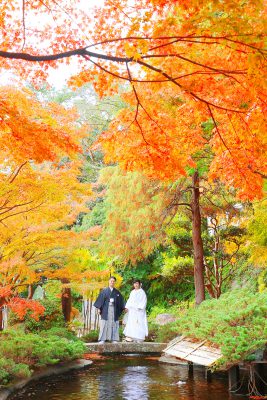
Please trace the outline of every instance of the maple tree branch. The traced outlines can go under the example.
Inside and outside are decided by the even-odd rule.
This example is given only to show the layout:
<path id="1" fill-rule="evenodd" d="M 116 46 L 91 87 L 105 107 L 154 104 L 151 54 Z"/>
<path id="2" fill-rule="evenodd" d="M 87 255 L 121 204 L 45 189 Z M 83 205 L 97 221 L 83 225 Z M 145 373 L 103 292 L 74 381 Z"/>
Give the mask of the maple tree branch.
<path id="1" fill-rule="evenodd" d="M 213 202 L 209 197 L 204 194 L 206 193 L 203 193 L 203 197 L 211 203 L 209 204 L 212 204 L 215 208 L 222 209 L 220 210 L 224 211 L 224 207 L 218 205 Z"/>
<path id="2" fill-rule="evenodd" d="M 247 167 L 254 173 L 260 175 L 263 179 L 267 179 L 267 175 L 260 172 L 261 171 L 253 170 L 250 165 Z"/>
<path id="3" fill-rule="evenodd" d="M 34 249 L 30 255 L 26 257 L 27 256 L 24 257 L 27 263 L 29 262 L 27 261 L 29 261 L 33 258 L 35 254 L 35 250 Z"/>
<path id="4" fill-rule="evenodd" d="M 187 208 L 191 210 L 191 205 L 188 203 L 182 202 L 180 203 L 173 203 L 172 207 L 173 205 L 175 207 L 180 206 L 187 206 Z"/>
<path id="5" fill-rule="evenodd" d="M 133 61 L 133 57 L 124 57 L 110 56 L 94 52 L 88 51 L 86 47 L 80 48 L 54 54 L 46 55 L 33 55 L 28 53 L 18 52 L 14 52 L 0 51 L 0 57 L 12 59 L 20 59 L 33 62 L 49 61 L 53 61 L 57 60 L 71 57 L 77 55 L 83 56 L 86 55 L 90 57 L 117 62 L 126 62 Z"/>
<path id="6" fill-rule="evenodd" d="M 108 74 L 109 74 L 115 77 L 123 80 L 130 81 L 129 77 L 125 77 L 117 74 L 105 68 L 98 63 L 97 63 L 89 58 L 88 56 L 84 55 L 83 56 L 86 60 L 90 62 L 96 66 L 100 69 Z"/>
<path id="7" fill-rule="evenodd" d="M 208 109 L 213 122 L 214 126 L 219 137 L 221 141 L 225 147 L 229 152 L 232 157 L 233 157 L 233 156 L 223 137 L 222 137 L 220 132 L 216 121 L 211 109 L 210 105 L 208 105 Z"/>
<path id="8" fill-rule="evenodd" d="M 23 32 L 23 39 L 22 52 L 24 48 L 26 43 L 26 33 L 25 16 L 25 0 L 22 0 L 22 16 Z"/>
<path id="9" fill-rule="evenodd" d="M 153 147 L 146 139 L 143 132 L 142 128 L 139 123 L 138 120 L 138 115 L 139 105 L 142 107 L 141 103 L 138 96 L 136 89 L 134 85 L 131 81 L 132 80 L 131 73 L 127 62 L 126 64 L 127 70 L 129 78 L 129 80 L 131 83 L 132 88 L 137 102 L 137 104 L 135 116 L 133 123 L 136 122 L 137 126 L 138 126 L 141 133 L 143 139 L 146 145 L 147 150 L 150 156 L 151 157 L 152 157 L 149 149 L 149 145 Z"/>
<path id="10" fill-rule="evenodd" d="M 13 182 L 18 175 L 21 170 L 28 162 L 29 161 L 25 161 L 25 162 L 21 164 L 19 168 L 17 170 L 13 178 L 11 178 L 12 176 L 14 173 L 13 171 L 11 175 L 10 177 L 11 179 L 10 182 L 10 183 L 14 183 Z"/>
<path id="11" fill-rule="evenodd" d="M 117 74 L 109 70 L 98 63 L 97 63 L 84 54 L 83 56 L 85 59 L 93 64 L 103 71 L 117 78 L 128 81 L 128 82 L 143 83 L 160 83 L 169 82 L 169 79 L 161 79 L 149 80 L 143 79 L 145 80 L 139 79 L 131 78 L 131 80 L 127 77 L 120 75 Z M 209 72 L 205 71 L 197 71 L 181 75 L 173 78 L 173 80 L 176 80 L 195 75 L 217 75 L 222 73 L 218 69 L 218 71 Z M 231 76 L 228 77 L 234 79 L 238 82 L 239 83 L 240 83 L 238 80 Z"/>
<path id="12" fill-rule="evenodd" d="M 39 0 L 41 4 L 43 4 L 46 9 L 52 14 L 52 10 L 53 11 L 47 4 L 46 5 L 44 1 L 40 0 Z M 53 16 L 53 18 L 55 22 L 55 18 Z"/>
<path id="13" fill-rule="evenodd" d="M 1 204 L 0 209 L 6 208 L 8 207 L 4 207 L 9 203 L 9 201 L 7 198 L 2 205 Z"/>
<path id="14" fill-rule="evenodd" d="M 218 36 L 198 35 L 196 36 L 192 34 L 183 36 L 160 36 L 156 37 L 140 36 L 129 36 L 117 38 L 107 39 L 102 41 L 98 42 L 86 47 L 94 47 L 100 45 L 119 42 L 120 41 L 135 41 L 140 40 L 153 41 L 168 40 L 172 40 L 172 41 L 159 46 L 165 46 L 170 45 L 176 42 L 189 40 L 195 39 L 197 40 L 202 39 L 211 40 L 214 42 L 206 42 L 207 45 L 215 43 L 214 40 L 219 40 L 233 42 L 243 46 L 252 48 L 261 52 L 265 50 L 252 45 L 247 44 L 247 43 L 232 39 L 230 38 L 243 37 L 251 37 L 256 36 L 252 33 L 246 34 L 237 34 L 222 36 Z M 158 48 L 158 46 L 150 49 L 148 51 Z M 222 43 L 216 42 L 217 45 Z M 201 42 L 194 42 L 199 43 L 204 44 Z"/>
<path id="15" fill-rule="evenodd" d="M 226 76 L 228 76 L 227 73 L 236 74 L 246 74 L 246 71 L 240 70 L 232 70 L 234 71 L 228 70 L 223 70 L 216 68 L 208 66 L 209 65 L 202 64 L 198 62 L 185 57 L 179 54 L 173 53 L 169 54 L 165 54 L 161 55 L 162 54 L 156 55 L 151 55 L 141 56 L 141 59 L 160 58 L 172 57 L 174 58 L 175 57 L 187 62 L 210 70 L 215 72 L 220 73 Z"/>
<path id="16" fill-rule="evenodd" d="M 157 37 L 137 36 L 132 36 L 119 38 L 115 38 L 109 39 L 99 42 L 92 44 L 83 48 L 76 49 L 59 53 L 48 55 L 32 55 L 28 53 L 16 52 L 0 51 L 0 57 L 8 58 L 13 59 L 22 59 L 28 61 L 36 62 L 41 61 L 51 61 L 69 57 L 76 55 L 87 55 L 91 57 L 103 59 L 118 62 L 126 62 L 133 61 L 133 57 L 125 57 L 109 56 L 104 54 L 100 54 L 95 52 L 88 51 L 89 48 L 104 44 L 113 43 L 121 41 L 144 40 L 150 41 L 165 40 L 174 40 L 183 42 L 187 39 L 195 39 L 220 40 L 232 42 L 243 46 L 251 48 L 263 54 L 266 53 L 265 50 L 252 45 L 232 38 L 236 37 L 247 36 L 253 36 L 253 34 L 246 34 L 242 35 L 238 35 L 218 36 L 216 37 L 204 35 L 196 36 L 191 35 L 183 36 L 161 36 Z M 46 7 L 51 11 L 44 2 L 40 0 L 42 4 Z M 57 2 L 54 0 L 54 3 L 59 6 Z M 171 44 L 174 42 L 170 42 L 167 44 Z M 211 44 L 208 41 L 207 44 Z"/>
<path id="17" fill-rule="evenodd" d="M 147 58 L 158 57 L 169 57 L 166 55 L 151 55 L 141 56 L 139 60 L 134 59 L 134 57 L 121 57 L 108 55 L 90 51 L 87 49 L 98 44 L 96 44 L 86 47 L 60 53 L 48 55 L 33 55 L 21 52 L 21 53 L 2 51 L 0 51 L 0 57 L 15 59 L 21 59 L 34 62 L 58 60 L 76 55 L 86 57 L 86 59 L 94 63 L 90 58 L 94 58 L 104 60 L 126 64 L 128 69 L 128 62 L 134 62 L 160 74 L 168 81 L 173 83 L 186 93 L 192 96 L 196 100 L 200 101 L 208 106 L 212 106 L 218 109 L 239 113 L 245 113 L 245 111 L 233 109 L 215 104 L 207 100 L 202 98 L 195 93 L 189 90 L 177 82 L 178 78 L 174 78 L 161 69 L 142 61 Z M 210 71 L 222 74 L 229 78 L 234 79 L 234 77 L 226 74 L 226 72 L 233 74 L 244 74 L 246 71 L 229 71 L 217 69 L 194 61 L 180 55 L 174 54 L 169 56 L 173 56 L 178 57 L 186 62 L 194 64 L 210 70 Z M 95 63 L 100 68 L 106 72 L 120 79 L 128 80 L 133 83 L 133 79 L 128 79 L 122 76 L 116 74 Z M 132 37 L 128 38 L 110 39 L 112 40 L 101 42 L 105 43 L 126 40 L 141 39 Z M 168 40 L 174 38 L 178 39 L 178 37 L 164 37 Z M 228 40 L 228 37 L 220 37 L 219 39 Z M 240 44 L 244 43 L 231 39 L 231 41 L 237 42 Z M 200 36 L 203 38 L 211 39 L 211 37 Z M 153 40 L 165 39 L 164 38 L 153 38 Z M 147 40 L 152 40 L 152 38 L 144 38 Z M 180 40 L 186 38 L 180 36 Z M 190 36 L 191 40 L 192 36 Z M 198 38 L 200 37 L 193 37 Z"/>
<path id="18" fill-rule="evenodd" d="M 141 133 L 143 139 L 146 145 L 146 148 L 150 157 L 151 157 L 152 163 L 154 164 L 153 156 L 152 155 L 150 151 L 149 146 L 150 146 L 155 149 L 156 149 L 156 151 L 164 155 L 164 152 L 158 147 L 148 142 L 145 137 L 143 130 L 138 120 L 139 107 L 143 108 L 142 109 L 149 118 L 161 131 L 165 136 L 165 137 L 167 141 L 167 136 L 165 132 L 149 114 L 145 108 L 140 101 L 138 94 L 134 85 L 131 80 L 131 74 L 127 63 L 127 68 L 129 76 L 129 80 L 132 86 L 133 90 L 135 96 L 137 101 L 137 105 L 136 109 L 135 118 L 127 129 L 135 122 L 137 125 Z"/>
<path id="19" fill-rule="evenodd" d="M 193 92 L 187 89 L 173 79 L 171 76 L 160 69 L 144 62 L 140 60 L 135 61 L 139 64 L 144 66 L 161 74 L 167 78 L 168 80 L 172 82 L 180 88 L 180 89 L 189 94 L 194 98 L 207 105 L 208 106 L 212 106 L 215 108 L 220 109 L 225 111 L 229 111 L 237 113 L 241 113 L 243 114 L 246 112 L 239 110 L 226 108 L 213 103 L 200 97 Z"/>
<path id="20" fill-rule="evenodd" d="M 211 105 L 207 104 L 209 112 L 215 127 L 217 133 L 220 139 L 224 146 L 231 156 L 233 161 L 240 173 L 246 181 L 247 181 L 246 177 L 236 161 L 234 156 L 231 150 L 227 145 L 219 130 L 218 125 L 215 119 L 210 106 Z"/>
<path id="21" fill-rule="evenodd" d="M 123 15 L 132 22 L 132 18 L 127 14 L 125 12 L 123 9 L 124 8 L 119 7 L 118 4 L 119 3 L 114 3 L 113 1 L 109 0 L 111 4 L 112 4 L 117 8 L 118 8 Z"/>
<path id="22" fill-rule="evenodd" d="M 33 200 L 31 201 L 19 204 L 17 204 L 13 206 L 9 207 L 5 207 L 5 211 L 0 212 L 0 215 L 4 214 L 16 208 L 20 207 L 33 203 Z"/>
<path id="23" fill-rule="evenodd" d="M 45 203 L 43 202 L 41 203 L 36 206 L 26 210 L 20 211 L 16 213 L 11 214 L 7 216 L 6 216 L 0 220 L 0 222 L 1 222 L 7 219 L 7 218 L 11 218 L 10 217 L 25 213 L 32 211 L 38 208 Z"/>

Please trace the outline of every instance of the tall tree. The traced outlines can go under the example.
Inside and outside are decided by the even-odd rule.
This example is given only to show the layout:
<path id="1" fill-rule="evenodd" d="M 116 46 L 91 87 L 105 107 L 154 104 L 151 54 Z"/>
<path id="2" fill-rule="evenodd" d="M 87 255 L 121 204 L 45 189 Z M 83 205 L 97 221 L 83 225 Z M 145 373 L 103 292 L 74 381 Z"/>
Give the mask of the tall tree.
<path id="1" fill-rule="evenodd" d="M 128 106 L 121 111 L 101 140 L 108 162 L 117 162 L 127 170 L 139 170 L 153 178 L 168 181 L 175 181 L 186 173 L 188 166 L 196 166 L 191 156 L 207 144 L 201 133 L 201 123 L 210 118 L 213 124 L 212 134 L 208 140 L 214 154 L 209 173 L 210 179 L 220 179 L 230 188 L 235 187 L 242 199 L 251 199 L 262 196 L 262 182 L 267 173 L 265 129 L 266 94 L 265 67 L 265 51 L 263 47 L 264 17 L 264 7 L 260 2 L 233 0 L 228 2 L 192 1 L 188 12 L 188 2 L 156 0 L 152 2 L 145 0 L 136 2 L 107 0 L 102 10 L 98 10 L 94 22 L 90 25 L 88 15 L 74 9 L 72 0 L 65 9 L 51 0 L 44 4 L 23 2 L 22 17 L 18 17 L 17 3 L 11 2 L 3 5 L 3 49 L 0 53 L 4 69 L 19 66 L 22 76 L 26 71 L 45 77 L 47 65 L 56 66 L 57 61 L 76 55 L 80 57 L 82 70 L 70 83 L 77 86 L 91 80 L 100 95 L 117 92 L 120 81 L 129 82 L 123 97 Z M 198 212 L 196 208 L 198 201 L 197 175 L 193 186 L 195 213 L 195 227 L 198 227 Z M 36 28 L 32 15 L 43 15 L 49 13 L 49 18 L 44 19 L 43 27 Z M 200 256 L 200 242 L 198 234 L 194 243 L 196 262 Z M 82 25 L 90 27 L 79 36 Z M 55 54 L 47 54 L 49 46 Z M 8 35 L 11 25 L 13 29 L 12 35 Z M 36 69 L 33 63 L 42 63 Z M 32 28 L 32 35 L 26 34 Z M 13 34 L 19 39 L 15 42 Z"/>
<path id="2" fill-rule="evenodd" d="M 0 269 L 1 283 L 0 308 L 5 304 L 13 305 L 20 311 L 22 302 L 24 311 L 33 303 L 18 299 L 14 300 L 22 288 L 40 280 L 40 274 L 53 263 L 61 261 L 69 257 L 73 248 L 83 244 L 89 245 L 90 235 L 63 230 L 64 226 L 73 224 L 78 214 L 87 210 L 86 203 L 89 199 L 91 194 L 91 185 L 80 182 L 79 177 L 81 166 L 81 161 L 77 160 L 77 154 L 80 150 L 80 140 L 87 130 L 75 123 L 76 114 L 68 111 L 63 107 L 55 104 L 42 102 L 30 91 L 25 89 L 17 90 L 9 88 L 1 88 L 2 121 L 0 139 L 2 150 L 0 156 L 1 174 L 0 195 L 0 221 L 1 225 L 0 238 Z M 76 157 L 73 161 L 68 157 Z"/>

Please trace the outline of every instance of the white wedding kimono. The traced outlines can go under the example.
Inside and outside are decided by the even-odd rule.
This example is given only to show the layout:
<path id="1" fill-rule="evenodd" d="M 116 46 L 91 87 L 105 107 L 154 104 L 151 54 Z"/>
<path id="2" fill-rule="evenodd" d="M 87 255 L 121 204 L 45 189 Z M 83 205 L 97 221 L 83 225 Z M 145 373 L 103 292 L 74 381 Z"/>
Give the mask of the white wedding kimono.
<path id="1" fill-rule="evenodd" d="M 131 291 L 130 296 L 125 306 L 128 310 L 127 314 L 127 320 L 125 328 L 123 332 L 125 336 L 130 338 L 134 340 L 138 340 L 143 341 L 148 334 L 148 328 L 146 312 L 147 297 L 143 289 L 135 289 Z"/>

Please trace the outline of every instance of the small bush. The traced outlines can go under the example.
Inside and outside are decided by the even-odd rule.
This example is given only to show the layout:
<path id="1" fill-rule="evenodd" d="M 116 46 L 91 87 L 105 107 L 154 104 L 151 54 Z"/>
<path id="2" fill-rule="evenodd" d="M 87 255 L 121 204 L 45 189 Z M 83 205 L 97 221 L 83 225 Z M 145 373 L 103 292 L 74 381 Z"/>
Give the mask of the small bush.
<path id="1" fill-rule="evenodd" d="M 96 342 L 98 341 L 98 336 L 99 332 L 97 330 L 93 330 L 89 332 L 81 338 L 83 341 L 87 343 Z"/>
<path id="2" fill-rule="evenodd" d="M 1 359 L 0 357 L 0 385 L 2 384 L 6 384 L 13 378 L 11 377 L 22 378 L 26 378 L 30 376 L 31 375 L 31 371 L 28 365 L 21 363 L 16 364 L 13 360 L 6 358 L 2 357 Z"/>
<path id="3" fill-rule="evenodd" d="M 75 337 L 72 333 L 65 329 L 61 328 L 52 328 L 51 330 L 45 331 L 38 335 L 31 333 L 25 333 L 21 331 L 9 330 L 0 333 L 0 384 L 5 384 L 15 378 L 27 377 L 31 375 L 31 368 L 43 367 L 47 365 L 52 365 L 62 361 L 69 361 L 83 356 L 85 349 L 84 343 Z"/>
<path id="4" fill-rule="evenodd" d="M 44 337 L 52 335 L 70 340 L 79 340 L 72 330 L 71 332 L 70 330 L 63 327 L 59 327 L 55 326 L 50 329 L 46 331 L 46 330 L 40 332 L 39 335 Z"/>
<path id="5" fill-rule="evenodd" d="M 208 341 L 221 348 L 223 358 L 219 360 L 217 366 L 224 366 L 244 359 L 256 350 L 264 349 L 266 343 L 267 331 L 266 315 L 267 313 L 267 293 L 253 293 L 246 289 L 236 289 L 224 294 L 218 299 L 207 300 L 202 303 L 196 308 L 189 309 L 187 313 L 178 317 L 177 321 L 174 322 L 172 329 L 176 330 L 177 335 L 181 333 L 188 336 L 201 340 L 207 339 Z"/>
<path id="6" fill-rule="evenodd" d="M 23 324 L 25 331 L 31 333 L 38 332 L 51 329 L 53 327 L 61 327 L 65 324 L 62 312 L 60 300 L 57 298 L 54 299 L 50 298 L 48 299 L 39 300 L 39 302 L 45 309 L 44 314 L 37 320 L 32 317 L 30 312 L 26 313 L 25 317 L 23 319 Z M 16 314 L 11 311 L 9 315 L 9 325 L 12 326 L 16 325 L 21 324 L 22 320 L 18 318 Z"/>
<path id="7" fill-rule="evenodd" d="M 25 320 L 25 330 L 28 332 L 36 332 L 44 330 L 48 330 L 54 327 L 60 327 L 64 326 L 64 320 L 59 299 L 44 299 L 39 301 L 45 308 L 44 315 L 40 317 L 39 321 L 35 320 L 28 315 L 26 315 Z"/>
<path id="8" fill-rule="evenodd" d="M 167 343 L 173 339 L 178 335 L 176 329 L 175 322 L 172 322 L 161 326 L 156 324 L 151 323 L 149 326 L 149 338 L 153 337 L 152 338 L 151 342 L 152 341 L 164 343 Z"/>

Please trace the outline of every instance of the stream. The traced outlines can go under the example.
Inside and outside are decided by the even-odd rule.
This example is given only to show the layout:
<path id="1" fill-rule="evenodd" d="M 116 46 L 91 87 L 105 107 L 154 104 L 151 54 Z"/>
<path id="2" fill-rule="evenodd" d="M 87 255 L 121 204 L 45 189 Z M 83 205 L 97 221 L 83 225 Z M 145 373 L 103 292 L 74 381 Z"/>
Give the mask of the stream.
<path id="1" fill-rule="evenodd" d="M 206 400 L 242 400 L 248 398 L 244 396 L 236 396 L 228 392 L 228 385 L 227 376 L 216 374 L 210 382 L 206 382 L 203 368 L 194 368 L 194 376 L 188 374 L 187 366 L 159 363 L 157 357 L 146 357 L 134 355 L 107 357 L 95 361 L 88 369 L 72 372 L 66 375 L 51 377 L 32 383 L 12 396 L 9 400 L 107 400 Z"/>

